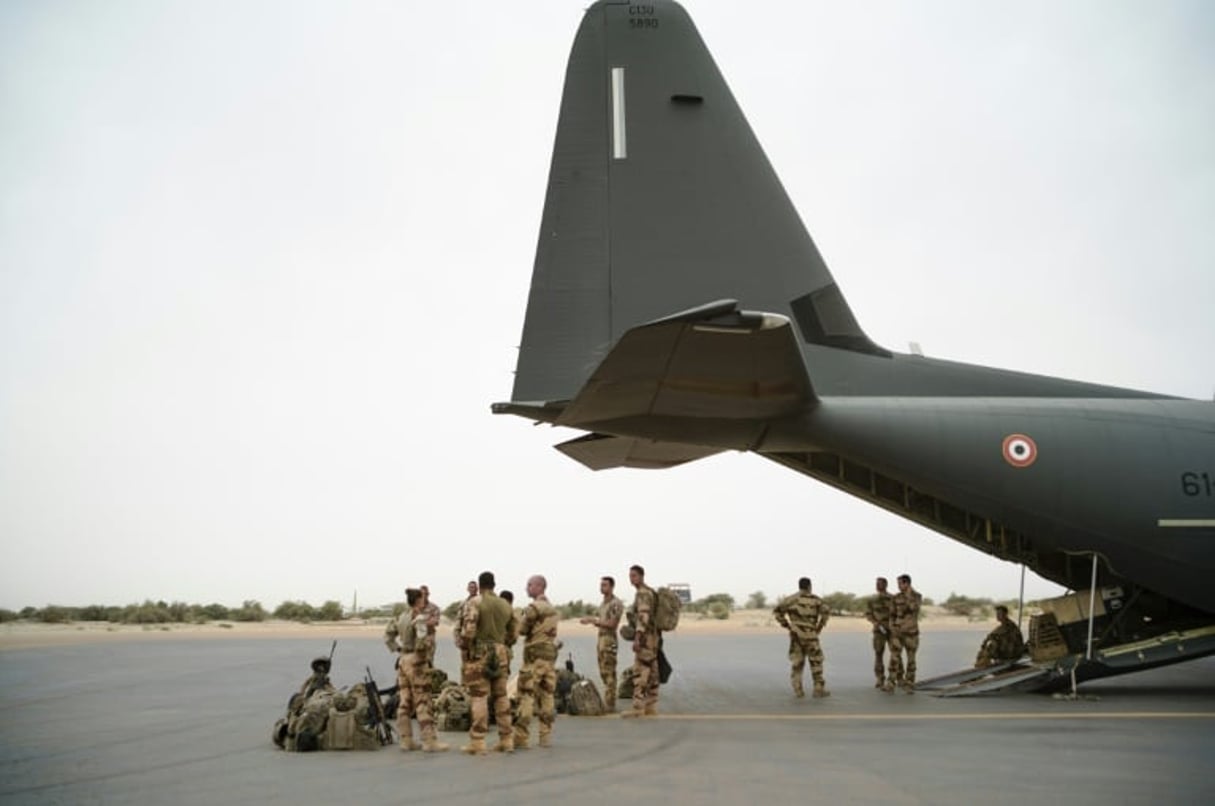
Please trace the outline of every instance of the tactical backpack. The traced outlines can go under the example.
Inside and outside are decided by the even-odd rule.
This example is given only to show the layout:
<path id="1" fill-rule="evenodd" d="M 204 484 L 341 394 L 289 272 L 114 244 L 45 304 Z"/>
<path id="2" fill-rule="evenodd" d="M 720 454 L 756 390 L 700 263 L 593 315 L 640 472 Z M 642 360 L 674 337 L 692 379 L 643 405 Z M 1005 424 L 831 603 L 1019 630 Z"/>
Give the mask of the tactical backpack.
<path id="1" fill-rule="evenodd" d="M 449 682 L 437 698 L 434 706 L 436 729 L 444 731 L 468 731 L 471 726 L 471 718 L 470 701 L 465 689 L 454 682 Z"/>
<path id="2" fill-rule="evenodd" d="M 633 697 L 634 683 L 634 671 L 632 667 L 628 667 L 621 675 L 620 682 L 618 688 L 618 699 L 630 699 Z"/>
<path id="3" fill-rule="evenodd" d="M 581 679 L 572 684 L 568 698 L 568 714 L 576 716 L 601 716 L 605 711 L 605 705 L 597 688 L 591 680 Z"/>
<path id="4" fill-rule="evenodd" d="M 682 606 L 682 601 L 676 592 L 667 587 L 657 589 L 655 598 L 654 623 L 658 630 L 665 632 L 675 630 L 678 624 Z"/>

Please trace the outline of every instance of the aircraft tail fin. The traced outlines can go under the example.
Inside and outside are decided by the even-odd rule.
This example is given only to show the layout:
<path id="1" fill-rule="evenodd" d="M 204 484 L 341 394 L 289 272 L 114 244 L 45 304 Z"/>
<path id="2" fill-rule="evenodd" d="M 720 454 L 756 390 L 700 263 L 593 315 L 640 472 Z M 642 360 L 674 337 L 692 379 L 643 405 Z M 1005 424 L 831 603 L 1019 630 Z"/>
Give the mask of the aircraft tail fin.
<path id="1" fill-rule="evenodd" d="M 718 300 L 736 300 L 740 308 L 777 314 L 795 322 L 802 342 L 885 355 L 860 329 L 688 15 L 675 3 L 658 0 L 642 5 L 600 1 L 587 10 L 570 53 L 512 400 L 539 404 L 573 399 L 623 335 L 634 327 Z"/>

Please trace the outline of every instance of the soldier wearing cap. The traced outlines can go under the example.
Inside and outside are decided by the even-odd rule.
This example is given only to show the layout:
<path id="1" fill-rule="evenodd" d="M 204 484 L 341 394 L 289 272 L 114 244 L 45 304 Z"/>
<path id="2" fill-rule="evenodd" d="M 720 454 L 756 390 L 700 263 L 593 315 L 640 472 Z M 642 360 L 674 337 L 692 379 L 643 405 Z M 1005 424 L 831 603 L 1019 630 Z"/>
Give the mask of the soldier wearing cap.
<path id="1" fill-rule="evenodd" d="M 406 589 L 408 610 L 397 618 L 397 633 L 399 637 L 397 669 L 398 687 L 400 700 L 397 713 L 397 725 L 401 749 L 406 751 L 423 750 L 427 752 L 447 751 L 448 745 L 438 742 L 434 723 L 432 694 L 430 690 L 430 659 L 433 655 L 434 633 L 433 617 L 424 610 L 424 597 L 419 589 Z M 412 735 L 412 718 L 416 715 L 423 743 L 414 742 Z"/>

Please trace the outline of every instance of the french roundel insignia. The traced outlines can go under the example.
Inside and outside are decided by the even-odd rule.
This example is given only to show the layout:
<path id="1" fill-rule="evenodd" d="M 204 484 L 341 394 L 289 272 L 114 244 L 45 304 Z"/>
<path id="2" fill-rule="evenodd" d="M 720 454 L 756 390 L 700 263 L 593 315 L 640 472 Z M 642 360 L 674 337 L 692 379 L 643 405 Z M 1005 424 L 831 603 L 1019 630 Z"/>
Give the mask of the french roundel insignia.
<path id="1" fill-rule="evenodd" d="M 1004 438 L 1002 448 L 1003 457 L 1007 463 L 1016 468 L 1023 468 L 1028 467 L 1034 463 L 1038 454 L 1038 449 L 1034 440 L 1026 434 L 1010 434 Z"/>

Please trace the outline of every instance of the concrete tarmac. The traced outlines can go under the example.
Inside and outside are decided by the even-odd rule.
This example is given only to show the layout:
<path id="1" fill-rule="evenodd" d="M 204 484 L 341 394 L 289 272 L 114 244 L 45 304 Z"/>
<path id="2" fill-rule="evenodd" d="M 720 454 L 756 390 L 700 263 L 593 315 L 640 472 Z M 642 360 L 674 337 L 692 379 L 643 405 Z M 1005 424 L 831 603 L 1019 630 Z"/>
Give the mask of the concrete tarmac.
<path id="1" fill-rule="evenodd" d="M 753 803 L 1179 803 L 1215 803 L 1215 786 L 1206 766 L 1215 748 L 1215 658 L 1083 685 L 1078 702 L 1030 694 L 947 700 L 921 693 L 888 695 L 874 689 L 868 634 L 829 631 L 823 637 L 830 698 L 795 700 L 790 693 L 784 636 L 768 633 L 732 635 L 672 634 L 665 645 L 676 672 L 661 692 L 660 717 L 642 720 L 558 717 L 553 749 L 475 758 L 458 754 L 401 753 L 394 745 L 375 752 L 284 753 L 270 744 L 271 727 L 308 671 L 308 660 L 329 651 L 329 638 L 263 640 L 215 638 L 98 643 L 0 652 L 0 802 L 7 804 L 187 804 L 440 803 L 444 804 Z M 920 679 L 962 668 L 971 661 L 984 631 L 925 632 L 920 653 Z M 362 637 L 339 642 L 332 676 L 339 687 L 359 681 L 367 664 L 384 687 L 393 683 L 391 657 L 378 641 Z M 592 635 L 584 632 L 564 640 L 580 671 L 596 680 Z M 438 665 L 454 675 L 457 652 L 447 639 L 440 646 Z M 466 736 L 447 732 L 440 736 L 457 748 Z"/>

